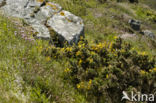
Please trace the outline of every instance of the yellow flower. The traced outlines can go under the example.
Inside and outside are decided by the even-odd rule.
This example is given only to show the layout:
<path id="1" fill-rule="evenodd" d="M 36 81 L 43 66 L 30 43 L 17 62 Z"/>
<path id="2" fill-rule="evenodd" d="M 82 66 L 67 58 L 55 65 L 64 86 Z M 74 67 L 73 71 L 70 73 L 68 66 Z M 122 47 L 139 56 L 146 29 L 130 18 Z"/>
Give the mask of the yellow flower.
<path id="1" fill-rule="evenodd" d="M 89 83 L 90 84 L 92 84 L 92 80 L 90 78 Z"/>
<path id="2" fill-rule="evenodd" d="M 77 85 L 78 90 L 81 86 L 80 84 L 77 84 Z"/>
<path id="3" fill-rule="evenodd" d="M 146 73 L 146 71 L 142 70 L 139 72 L 143 75 L 147 74 Z"/>
<path id="4" fill-rule="evenodd" d="M 76 51 L 76 56 L 80 56 L 81 54 L 81 52 L 79 50 L 77 53 Z"/>
<path id="5" fill-rule="evenodd" d="M 156 72 L 156 66 L 155 68 L 148 70 L 151 72 Z"/>
<path id="6" fill-rule="evenodd" d="M 67 73 L 68 72 L 70 72 L 70 70 L 71 69 L 67 68 L 63 71 Z"/>
<path id="7" fill-rule="evenodd" d="M 142 55 L 146 55 L 146 52 L 142 52 Z"/>
<path id="8" fill-rule="evenodd" d="M 138 52 L 139 55 L 144 55 L 142 56 L 146 55 L 146 52 Z"/>
<path id="9" fill-rule="evenodd" d="M 93 59 L 91 58 L 89 58 L 89 63 L 93 63 Z"/>
<path id="10" fill-rule="evenodd" d="M 82 63 L 82 59 L 79 60 L 79 65 L 83 64 Z"/>
<path id="11" fill-rule="evenodd" d="M 109 46 L 109 50 L 112 51 L 113 45 L 112 41 Z"/>
<path id="12" fill-rule="evenodd" d="M 156 72 L 156 68 L 153 68 L 153 71 Z"/>
<path id="13" fill-rule="evenodd" d="M 106 76 L 107 80 L 109 77 L 108 73 Z"/>
<path id="14" fill-rule="evenodd" d="M 130 50 L 134 50 L 135 48 L 134 47 Z"/>
<path id="15" fill-rule="evenodd" d="M 60 51 L 63 52 L 66 50 L 63 48 L 61 48 Z"/>
<path id="16" fill-rule="evenodd" d="M 94 53 L 92 50 L 91 55 L 95 55 L 95 51 Z"/>
<path id="17" fill-rule="evenodd" d="M 126 51 L 123 49 L 121 49 L 121 52 L 124 53 Z"/>
<path id="18" fill-rule="evenodd" d="M 119 37 L 115 36 L 114 35 L 114 39 L 117 39 Z"/>
<path id="19" fill-rule="evenodd" d="M 82 36 L 80 36 L 80 40 L 81 40 L 85 37 Z"/>
<path id="20" fill-rule="evenodd" d="M 46 57 L 46 61 L 50 61 L 52 59 L 49 57 L 50 56 Z"/>
<path id="21" fill-rule="evenodd" d="M 72 47 L 67 47 L 66 49 L 67 53 L 68 51 L 71 52 L 72 51 Z"/>

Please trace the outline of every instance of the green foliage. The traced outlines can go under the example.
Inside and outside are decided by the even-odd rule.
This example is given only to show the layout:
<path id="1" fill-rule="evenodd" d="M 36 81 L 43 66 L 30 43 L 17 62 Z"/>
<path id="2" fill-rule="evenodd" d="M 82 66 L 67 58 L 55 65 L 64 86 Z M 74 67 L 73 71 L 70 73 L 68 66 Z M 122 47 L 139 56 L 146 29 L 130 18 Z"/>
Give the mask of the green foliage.
<path id="1" fill-rule="evenodd" d="M 76 15 L 81 16 L 85 16 L 86 14 L 86 2 L 83 0 L 62 0 L 64 1 L 56 0 L 48 0 L 50 1 L 54 1 L 60 4 L 63 8 L 64 9 L 70 11 Z"/>
<path id="2" fill-rule="evenodd" d="M 87 103 L 83 96 L 80 95 L 67 82 L 66 84 L 60 75 L 61 73 L 62 75 L 63 66 L 61 66 L 65 64 L 61 64 L 50 58 L 46 57 L 41 54 L 43 47 L 49 47 L 49 41 L 35 40 L 29 38 L 33 36 L 33 34 L 30 29 L 29 31 L 25 31 L 25 29 L 20 26 L 20 22 L 17 23 L 18 27 L 9 19 L 2 15 L 0 15 L 0 69 L 0 92 L 2 93 L 0 97 L 0 102 L 3 103 L 54 103 L 52 102 L 61 103 Z"/>
<path id="3" fill-rule="evenodd" d="M 152 21 L 156 22 L 156 13 L 155 15 L 154 11 L 150 10 L 152 9 L 146 8 L 138 7 L 136 13 L 139 17 L 143 19 Z"/>
<path id="4" fill-rule="evenodd" d="M 87 41 L 83 39 L 79 42 L 78 46 L 74 46 L 61 48 L 56 48 L 54 47 L 48 50 L 44 50 L 43 54 L 52 58 L 56 58 L 59 60 L 62 58 L 66 58 L 67 64 L 66 69 L 64 69 L 64 78 L 65 80 L 69 80 L 78 91 L 84 95 L 85 95 L 88 100 L 88 101 L 92 102 L 96 99 L 96 103 L 107 102 L 111 101 L 110 100 L 114 103 L 116 103 L 120 102 L 122 94 L 121 94 L 123 90 L 129 90 L 129 88 L 134 88 L 138 91 L 145 92 L 149 92 L 154 93 L 154 82 L 156 78 L 154 75 L 156 72 L 154 67 L 155 65 L 155 58 L 151 58 L 143 52 L 137 52 L 131 48 L 131 45 L 122 41 L 122 39 L 118 38 L 114 42 L 108 43 L 110 42 L 101 43 L 95 44 L 97 45 L 92 45 L 90 46 Z M 110 98 L 107 101 L 106 98 Z M 143 87 L 146 86 L 146 88 Z"/>

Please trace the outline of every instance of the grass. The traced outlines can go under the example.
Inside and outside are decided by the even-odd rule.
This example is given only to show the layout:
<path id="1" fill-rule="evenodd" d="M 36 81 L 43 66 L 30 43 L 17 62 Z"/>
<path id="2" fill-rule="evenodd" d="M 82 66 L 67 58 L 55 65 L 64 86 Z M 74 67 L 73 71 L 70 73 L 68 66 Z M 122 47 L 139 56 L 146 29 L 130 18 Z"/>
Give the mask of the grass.
<path id="1" fill-rule="evenodd" d="M 101 42 L 106 41 L 112 41 L 114 36 L 115 36 L 126 33 L 135 33 L 139 36 L 141 36 L 140 38 L 146 38 L 140 34 L 132 30 L 129 25 L 128 22 L 129 19 L 135 19 L 140 20 L 142 21 L 141 28 L 143 30 L 149 29 L 150 30 L 155 33 L 156 33 L 155 30 L 156 24 L 152 21 L 148 19 L 152 18 L 150 16 L 146 16 L 146 12 L 154 13 L 150 15 L 155 15 L 155 13 L 153 9 L 149 7 L 147 1 L 146 3 L 141 0 L 139 4 L 131 4 L 126 1 L 126 2 L 117 3 L 115 0 L 109 2 L 109 1 L 102 4 L 101 4 L 95 0 L 88 0 L 90 1 L 84 0 L 77 0 L 79 1 L 71 0 L 61 0 L 63 1 L 57 0 L 49 0 L 60 4 L 64 9 L 69 11 L 83 18 L 85 25 L 85 33 L 86 39 L 90 42 L 88 43 L 93 43 L 97 41 Z M 155 55 L 155 47 L 149 45 L 155 45 L 151 40 L 147 38 L 146 40 L 147 41 L 141 41 L 143 43 L 139 47 L 137 41 L 140 41 L 140 39 L 138 38 L 136 41 L 130 40 L 130 42 L 133 46 L 138 48 L 142 47 L 151 55 Z M 141 11 L 144 10 L 144 12 Z M 149 50 L 152 49 L 152 51 Z M 156 1 L 151 1 L 154 2 Z"/>
<path id="2" fill-rule="evenodd" d="M 17 32 L 20 33 L 21 31 L 17 28 L 15 28 L 15 26 L 10 20 L 5 17 L 1 15 L 0 18 L 1 23 L 0 26 L 0 43 L 1 41 L 0 50 L 0 86 L 0 90 L 2 94 L 0 97 L 0 103 L 28 103 L 32 102 L 37 103 L 47 103 L 51 102 L 64 103 L 80 103 L 85 102 L 85 99 L 74 90 L 72 86 L 62 80 L 61 74 L 62 74 L 64 67 L 63 68 L 64 62 L 60 64 L 54 60 L 49 59 L 41 54 L 43 47 L 49 47 L 48 42 L 48 41 L 37 40 L 35 41 L 29 41 L 22 38 L 20 34 L 14 35 L 16 31 Z M 28 32 L 23 32 L 26 33 Z"/>
<path id="3" fill-rule="evenodd" d="M 63 73 L 66 66 L 66 58 L 59 60 L 42 55 L 42 50 L 46 48 L 54 48 L 49 45 L 48 41 L 36 40 L 31 39 L 33 34 L 30 29 L 23 31 L 22 26 L 16 25 L 20 26 L 18 27 L 11 21 L 14 21 L 0 14 L 0 92 L 2 93 L 0 97 L 0 103 L 87 103 L 85 96 L 80 93 L 68 82 L 63 79 Z M 129 29 L 128 20 L 131 18 L 140 19 L 144 22 L 142 25 L 143 28 L 148 29 L 149 28 L 156 33 L 155 29 L 156 25 L 151 21 L 145 20 L 146 16 L 141 16 L 141 19 L 139 16 L 141 12 L 135 8 L 142 6 L 142 4 L 135 5 L 127 3 L 117 3 L 114 1 L 107 2 L 103 4 L 101 4 L 95 0 L 50 0 L 56 2 L 60 4 L 64 9 L 69 11 L 83 18 L 85 25 L 85 35 L 87 40 L 90 44 L 94 44 L 98 42 L 113 41 L 115 36 L 127 32 L 129 33 Z M 155 43 L 149 39 L 134 31 L 138 35 L 138 39 L 126 39 L 126 41 L 132 44 L 136 51 L 145 51 L 148 55 L 152 56 L 156 55 L 156 50 Z"/>

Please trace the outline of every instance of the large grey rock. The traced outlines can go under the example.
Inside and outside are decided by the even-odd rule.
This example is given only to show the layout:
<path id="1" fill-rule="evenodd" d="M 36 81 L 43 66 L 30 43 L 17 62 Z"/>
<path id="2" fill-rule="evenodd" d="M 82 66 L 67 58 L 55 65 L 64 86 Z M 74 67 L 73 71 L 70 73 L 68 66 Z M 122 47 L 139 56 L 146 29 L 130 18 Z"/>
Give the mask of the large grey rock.
<path id="1" fill-rule="evenodd" d="M 36 19 L 42 22 L 46 21 L 47 19 L 51 17 L 55 14 L 61 11 L 62 9 L 63 8 L 59 5 L 54 3 L 47 3 L 46 6 L 41 7 L 40 10 L 35 16 Z"/>
<path id="2" fill-rule="evenodd" d="M 67 11 L 64 10 L 59 13 L 55 15 L 47 21 L 47 25 L 51 27 L 59 36 L 62 40 L 60 41 L 66 41 L 70 44 L 77 43 L 79 40 L 80 36 L 83 36 L 84 34 L 84 25 L 82 19 L 74 15 Z"/>
<path id="3" fill-rule="evenodd" d="M 0 4 L 1 3 L 5 0 L 0 0 Z"/>
<path id="4" fill-rule="evenodd" d="M 39 38 L 50 39 L 51 37 L 50 31 L 48 30 L 54 30 L 58 36 L 59 37 L 59 41 L 61 41 L 61 43 L 64 43 L 64 41 L 68 41 L 69 44 L 77 43 L 79 39 L 79 37 L 84 35 L 84 25 L 82 19 L 74 15 L 67 11 L 62 10 L 62 7 L 59 5 L 55 3 L 49 2 L 45 2 L 45 0 L 6 0 L 6 5 L 2 7 L 2 9 L 6 15 L 17 17 L 24 19 L 26 23 L 32 26 L 34 30 L 38 33 L 36 37 Z M 0 0 L 0 3 L 4 1 L 2 0 Z"/>
<path id="5" fill-rule="evenodd" d="M 133 28 L 135 30 L 139 31 L 140 30 L 141 22 L 137 20 L 131 19 L 130 19 L 128 23 L 130 24 L 131 28 Z"/>
<path id="6" fill-rule="evenodd" d="M 22 17 L 22 14 L 24 10 L 24 7 L 28 0 L 6 0 L 6 4 L 3 8 L 3 9 L 5 13 L 6 14 L 11 16 Z"/>

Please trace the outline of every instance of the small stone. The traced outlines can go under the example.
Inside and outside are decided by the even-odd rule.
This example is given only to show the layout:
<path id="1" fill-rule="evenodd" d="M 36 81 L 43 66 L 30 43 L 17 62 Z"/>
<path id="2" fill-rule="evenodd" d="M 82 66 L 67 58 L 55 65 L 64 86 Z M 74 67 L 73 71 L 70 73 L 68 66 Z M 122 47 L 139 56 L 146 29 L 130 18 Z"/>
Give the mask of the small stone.
<path id="1" fill-rule="evenodd" d="M 130 24 L 131 28 L 132 28 L 137 31 L 139 31 L 140 30 L 141 22 L 137 20 L 131 19 L 130 19 L 128 23 Z"/>
<path id="2" fill-rule="evenodd" d="M 156 38 L 155 37 L 154 33 L 148 30 L 145 30 L 144 32 L 143 30 L 143 34 L 148 37 L 152 39 Z"/>

